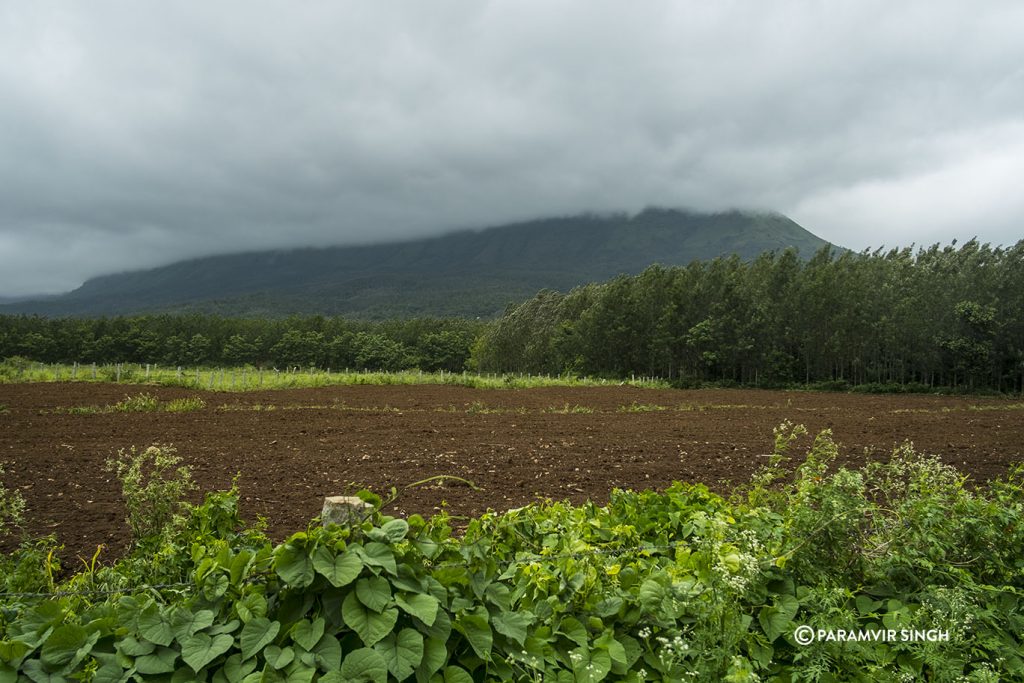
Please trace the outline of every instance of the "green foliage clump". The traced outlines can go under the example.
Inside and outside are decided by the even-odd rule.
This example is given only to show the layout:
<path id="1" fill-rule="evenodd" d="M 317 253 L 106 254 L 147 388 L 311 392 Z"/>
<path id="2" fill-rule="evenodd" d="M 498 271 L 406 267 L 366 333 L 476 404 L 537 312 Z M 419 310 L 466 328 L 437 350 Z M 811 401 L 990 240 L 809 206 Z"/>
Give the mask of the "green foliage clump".
<path id="1" fill-rule="evenodd" d="M 375 512 L 352 526 L 311 526 L 274 546 L 257 530 L 240 527 L 236 490 L 211 494 L 147 546 L 109 567 L 89 565 L 45 600 L 0 599 L 0 678 L 122 680 L 293 681 L 579 681 L 1016 680 L 1024 676 L 1024 554 L 1024 468 L 983 488 L 970 488 L 956 471 L 905 444 L 889 460 L 853 470 L 835 466 L 838 449 L 828 432 L 820 434 L 793 470 L 793 450 L 807 431 L 786 423 L 776 430 L 773 458 L 748 486 L 726 499 L 699 485 L 675 484 L 664 492 L 612 491 L 607 505 L 548 502 L 478 518 L 456 537 L 445 515 L 399 519 L 384 514 L 381 497 L 360 492 Z M 801 625 L 816 633 L 910 629 L 948 634 L 945 641 L 797 639 Z"/>
<path id="2" fill-rule="evenodd" d="M 185 496 L 196 487 L 187 466 L 178 466 L 181 460 L 171 445 L 153 445 L 140 452 L 134 447 L 119 450 L 116 458 L 109 459 L 106 464 L 107 470 L 115 473 L 122 485 L 122 493 L 127 511 L 127 521 L 136 543 L 141 543 L 167 533 L 181 521 L 181 513 L 185 508 Z"/>
<path id="3" fill-rule="evenodd" d="M 133 396 L 125 396 L 125 398 L 110 407 L 113 412 L 154 412 L 160 409 L 160 401 L 154 396 L 147 393 L 143 393 Z"/>
<path id="4" fill-rule="evenodd" d="M 0 480 L 0 539 L 11 532 L 14 527 L 20 527 L 23 522 L 23 513 L 25 505 L 24 499 L 20 492 L 16 490 L 12 491 L 6 488 L 1 478 Z M 5 474 L 3 463 L 0 463 L 0 478 Z"/>
<path id="5" fill-rule="evenodd" d="M 188 397 L 182 398 L 174 399 L 165 403 L 162 407 L 163 410 L 169 412 L 190 412 L 204 409 L 207 404 L 201 397 Z"/>

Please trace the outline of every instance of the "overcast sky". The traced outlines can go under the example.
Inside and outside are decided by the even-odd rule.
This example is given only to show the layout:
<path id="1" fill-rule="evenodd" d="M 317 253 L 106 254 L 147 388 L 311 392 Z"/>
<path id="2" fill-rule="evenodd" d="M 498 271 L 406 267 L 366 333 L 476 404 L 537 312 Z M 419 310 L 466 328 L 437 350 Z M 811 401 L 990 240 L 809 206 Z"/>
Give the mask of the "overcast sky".
<path id="1" fill-rule="evenodd" d="M 426 235 L 547 215 L 671 206 L 708 210 L 750 208 L 782 211 L 825 239 L 856 249 L 969 239 L 1010 245 L 1024 236 L 1024 3 L 872 0 L 603 2 L 591 0 L 377 2 L 33 1 L 0 4 L 0 296 L 69 290 L 94 275 L 155 265 L 198 255 L 286 246 L 341 244 Z"/>

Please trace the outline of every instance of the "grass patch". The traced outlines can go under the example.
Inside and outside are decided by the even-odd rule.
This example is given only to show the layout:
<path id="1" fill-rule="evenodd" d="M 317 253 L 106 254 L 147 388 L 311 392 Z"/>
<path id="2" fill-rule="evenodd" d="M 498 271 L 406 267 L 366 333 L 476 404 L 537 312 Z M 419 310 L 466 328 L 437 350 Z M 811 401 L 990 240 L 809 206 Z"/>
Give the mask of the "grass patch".
<path id="1" fill-rule="evenodd" d="M 668 407 L 654 404 L 642 404 L 634 400 L 631 404 L 618 407 L 617 412 L 637 413 L 663 411 Z"/>
<path id="2" fill-rule="evenodd" d="M 392 386 L 441 384 L 489 389 L 512 389 L 546 387 L 625 386 L 665 389 L 671 386 L 668 381 L 653 379 L 617 380 L 569 375 L 540 376 L 441 372 L 434 373 L 409 370 L 394 372 L 353 371 L 333 372 L 310 370 L 292 372 L 250 367 L 181 369 L 140 364 L 121 364 L 119 375 L 114 365 L 98 366 L 94 376 L 91 366 L 16 362 L 10 359 L 0 363 L 0 383 L 47 382 L 114 382 L 166 386 L 225 391 L 248 391 L 272 389 L 365 385 Z"/>
<path id="3" fill-rule="evenodd" d="M 207 405 L 205 400 L 200 397 L 189 397 L 174 399 L 164 402 L 147 393 L 143 393 L 133 396 L 127 396 L 119 402 L 101 407 L 94 405 L 59 408 L 52 411 L 42 411 L 43 413 L 50 412 L 59 414 L 80 415 L 90 415 L 116 413 L 156 412 L 190 412 L 204 409 Z"/>
<path id="4" fill-rule="evenodd" d="M 187 412 L 205 409 L 207 404 L 201 397 L 187 397 L 172 400 L 163 405 L 163 410 L 170 412 Z"/>
<path id="5" fill-rule="evenodd" d="M 160 408 L 160 403 L 158 399 L 150 394 L 145 393 L 134 396 L 128 396 L 109 407 L 112 412 L 157 412 Z"/>

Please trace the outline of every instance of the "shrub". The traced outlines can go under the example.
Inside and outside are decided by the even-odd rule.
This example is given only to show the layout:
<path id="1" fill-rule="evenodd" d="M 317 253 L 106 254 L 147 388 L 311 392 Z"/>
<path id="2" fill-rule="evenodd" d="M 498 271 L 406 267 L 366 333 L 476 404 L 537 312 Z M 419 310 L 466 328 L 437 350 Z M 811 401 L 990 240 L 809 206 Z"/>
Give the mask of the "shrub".
<path id="1" fill-rule="evenodd" d="M 107 460 L 107 470 L 116 473 L 122 484 L 122 493 L 127 510 L 127 521 L 132 532 L 134 540 L 138 543 L 165 533 L 178 523 L 185 504 L 185 495 L 196 488 L 188 467 L 179 465 L 180 459 L 171 445 L 154 445 L 139 453 L 134 446 L 128 450 L 120 449 L 116 458 Z"/>
<path id="2" fill-rule="evenodd" d="M 23 522 L 23 512 L 25 504 L 24 500 L 19 491 L 11 491 L 6 488 L 0 479 L 0 539 L 8 534 L 13 527 L 20 527 Z M 0 477 L 6 473 L 1 462 L 0 465 Z"/>

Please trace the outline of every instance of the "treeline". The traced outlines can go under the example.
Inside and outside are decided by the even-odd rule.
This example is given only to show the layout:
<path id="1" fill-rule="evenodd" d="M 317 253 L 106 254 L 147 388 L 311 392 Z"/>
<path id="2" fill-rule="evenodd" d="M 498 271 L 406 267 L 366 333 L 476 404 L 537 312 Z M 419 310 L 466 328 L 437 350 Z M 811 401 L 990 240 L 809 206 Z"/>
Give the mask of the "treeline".
<path id="1" fill-rule="evenodd" d="M 380 370 L 408 369 L 578 375 L 620 378 L 636 375 L 663 378 L 683 386 L 707 382 L 773 387 L 802 383 L 834 388 L 881 385 L 911 389 L 948 388 L 1018 392 L 1024 390 L 1024 240 L 1009 248 L 995 248 L 972 241 L 960 246 L 853 253 L 823 249 L 805 262 L 793 251 L 766 253 L 749 262 L 736 257 L 694 262 L 685 267 L 650 267 L 641 274 L 577 288 L 566 294 L 545 290 L 491 322 L 427 318 L 372 322 L 318 316 L 268 320 L 196 315 L 158 315 L 94 319 L 0 316 L 0 358 L 18 356 L 46 362 L 149 363 L 177 366 L 240 365 Z"/>
<path id="2" fill-rule="evenodd" d="M 972 241 L 960 246 L 837 254 L 827 247 L 805 262 L 793 252 L 767 253 L 748 263 L 736 258 L 722 258 L 675 268 L 651 267 L 639 275 L 575 289 L 566 295 L 546 290 L 505 315 L 486 331 L 474 352 L 481 370 L 547 373 L 570 372 L 621 377 L 636 373 L 685 383 L 711 381 L 767 386 L 819 383 L 835 387 L 875 384 L 1020 391 L 1024 382 L 1024 240 L 1009 248 L 995 248 Z"/>
<path id="3" fill-rule="evenodd" d="M 149 363 L 176 366 L 247 365 L 284 368 L 294 366 L 342 369 L 397 370 L 415 367 L 431 371 L 461 371 L 466 365 L 473 342 L 481 334 L 483 323 L 459 319 L 418 319 L 377 322 L 355 321 L 317 316 L 277 320 L 229 318 L 201 315 L 153 315 L 145 316 L 87 319 L 77 318 L 48 319 L 36 316 L 0 316 L 0 357 L 20 356 L 43 362 Z"/>

